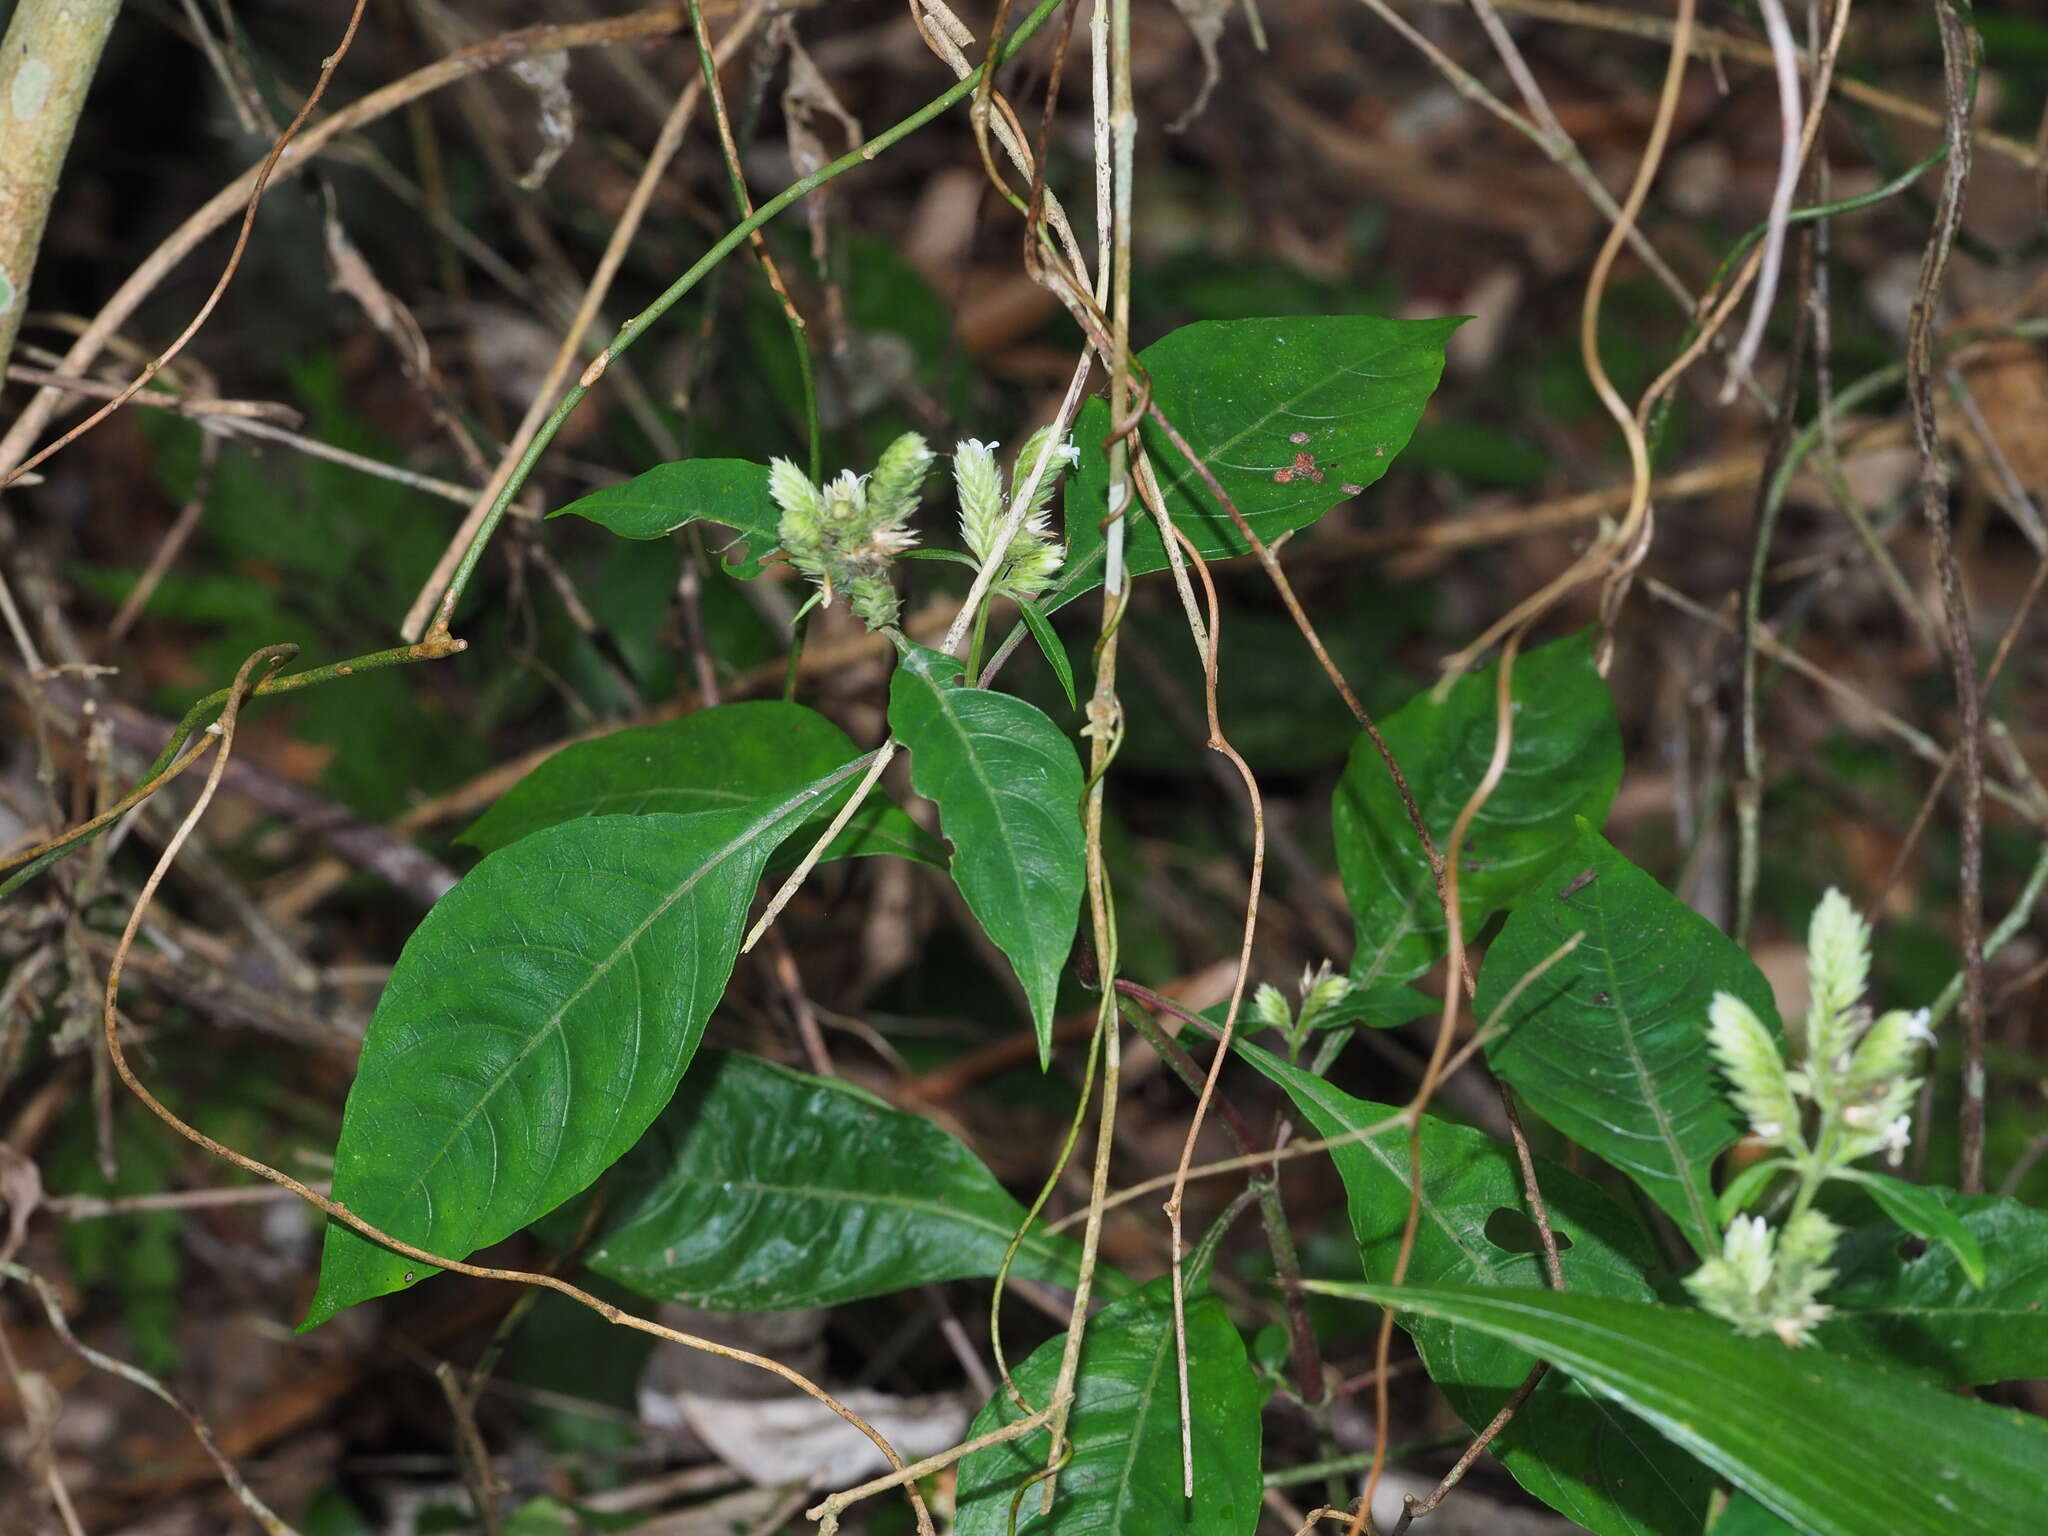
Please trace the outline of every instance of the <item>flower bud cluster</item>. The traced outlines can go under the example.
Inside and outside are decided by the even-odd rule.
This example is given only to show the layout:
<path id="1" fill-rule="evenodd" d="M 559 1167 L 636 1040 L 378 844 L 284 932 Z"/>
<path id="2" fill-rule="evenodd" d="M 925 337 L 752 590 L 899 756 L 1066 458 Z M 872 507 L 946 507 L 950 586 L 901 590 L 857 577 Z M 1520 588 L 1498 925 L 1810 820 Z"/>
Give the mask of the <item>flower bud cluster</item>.
<path id="1" fill-rule="evenodd" d="M 792 564 L 818 582 L 825 605 L 844 594 L 853 612 L 872 629 L 895 624 L 902 607 L 893 582 L 894 559 L 917 543 L 907 524 L 917 505 L 933 456 L 920 434 L 906 433 L 887 446 L 871 475 L 863 477 L 846 470 L 821 488 L 789 459 L 775 458 L 770 465 L 769 492 L 781 514 L 777 537 Z"/>
<path id="2" fill-rule="evenodd" d="M 1353 989 L 1352 980 L 1340 973 L 1334 973 L 1331 961 L 1325 960 L 1317 967 L 1304 967 L 1297 989 L 1299 1011 L 1289 1005 L 1283 992 L 1269 983 L 1262 983 L 1255 992 L 1252 1005 L 1253 1016 L 1261 1026 L 1276 1029 L 1286 1037 L 1291 1055 L 1296 1055 L 1309 1034 L 1348 997 Z"/>
<path id="3" fill-rule="evenodd" d="M 1050 448 L 1050 458 L 1036 480 L 1023 521 L 1001 553 L 990 590 L 993 595 L 1025 599 L 1044 589 L 1062 564 L 1066 549 L 1050 534 L 1048 505 L 1063 473 L 1078 457 L 1078 450 L 1068 441 L 1055 442 L 1050 426 L 1032 434 L 1013 467 L 1009 497 L 1005 497 L 993 452 L 998 445 L 971 439 L 956 444 L 954 467 L 963 541 L 979 566 L 994 558 L 1003 522 Z"/>
<path id="4" fill-rule="evenodd" d="M 1839 891 L 1829 889 L 1812 915 L 1808 943 L 1810 1006 L 1804 1025 L 1802 1060 L 1793 1068 L 1752 1008 L 1730 993 L 1718 993 L 1709 1008 L 1709 1044 L 1753 1138 L 1774 1153 L 1765 1166 L 1797 1173 L 1791 1216 L 1774 1232 L 1762 1217 L 1736 1217 L 1725 1232 L 1723 1253 L 1706 1261 L 1685 1283 L 1701 1305 L 1748 1334 L 1774 1333 L 1788 1344 L 1802 1344 L 1830 1310 L 1816 1299 L 1835 1276 L 1827 1266 L 1841 1231 L 1810 1204 L 1821 1185 L 1878 1151 L 1896 1166 L 1910 1141 L 1910 1108 L 1920 1084 L 1919 1051 L 1933 1042 L 1929 1013 L 1895 1010 L 1875 1018 L 1862 999 L 1871 966 L 1871 929 Z"/>

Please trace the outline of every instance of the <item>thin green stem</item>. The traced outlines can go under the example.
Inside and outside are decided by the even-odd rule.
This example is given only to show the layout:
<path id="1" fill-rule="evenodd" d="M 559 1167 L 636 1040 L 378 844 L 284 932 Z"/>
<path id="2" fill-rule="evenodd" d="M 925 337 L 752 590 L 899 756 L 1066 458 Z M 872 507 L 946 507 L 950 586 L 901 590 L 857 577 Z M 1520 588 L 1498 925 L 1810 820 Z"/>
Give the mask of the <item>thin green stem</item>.
<path id="1" fill-rule="evenodd" d="M 1267 1472 L 1263 1475 L 1263 1486 L 1269 1489 L 1279 1489 L 1329 1478 L 1337 1478 L 1367 1470 L 1373 1461 L 1373 1451 L 1367 1450 Z M 1427 1452 L 1464 1444 L 1469 1434 L 1461 1429 L 1404 1443 L 1389 1449 L 1386 1460 L 1391 1464 Z"/>
<path id="2" fill-rule="evenodd" d="M 1011 1268 L 1023 1244 L 1064 1175 L 1084 1128 L 1106 1032 L 1098 1019 L 1098 1028 L 1093 1032 L 1081 1082 L 1082 1091 L 1057 1157 L 1021 1223 L 1013 1234 L 994 1277 L 990 1305 L 990 1349 L 1005 1389 L 1020 1412 L 1033 1412 L 1016 1385 L 1002 1345 L 1001 1302 Z"/>
<path id="3" fill-rule="evenodd" d="M 964 675 L 971 682 L 980 677 L 980 664 L 985 640 L 988 611 L 992 601 L 992 594 L 986 595 L 978 607 L 975 615 Z"/>
<path id="4" fill-rule="evenodd" d="M 438 604 L 430 634 L 446 634 L 456 609 L 495 530 L 568 417 L 599 380 L 612 359 L 622 354 L 758 229 L 816 189 L 865 164 L 971 95 L 983 74 L 979 67 L 921 108 L 842 157 L 790 185 L 734 227 L 647 307 L 626 322 L 540 427 L 469 542 Z M 1064 0 L 1041 0 L 1002 47 L 1003 60 L 1015 55 Z"/>
<path id="5" fill-rule="evenodd" d="M 800 663 L 808 631 L 808 619 L 812 609 L 819 604 L 821 593 L 814 591 L 798 609 L 791 622 L 791 645 L 785 673 L 783 696 L 785 702 L 794 702 L 799 678 Z"/>
<path id="6" fill-rule="evenodd" d="M 1983 955 L 1988 962 L 2031 922 L 2034 910 L 2048 884 L 2048 842 L 2044 842 L 2019 897 L 2004 919 L 1986 936 Z M 1965 983 L 1964 973 L 1959 971 L 1944 988 L 1930 1008 L 1931 1024 L 1937 1028 L 1953 1012 L 1962 995 Z"/>
<path id="7" fill-rule="evenodd" d="M 281 676 L 265 677 L 247 691 L 249 698 L 280 693 L 419 660 L 437 659 L 462 651 L 467 642 L 431 637 L 417 644 L 375 652 Z M 181 719 L 155 761 L 144 772 L 136 788 L 114 808 L 123 811 L 172 778 L 174 762 L 180 770 L 198 756 L 197 750 L 179 760 L 180 750 L 205 721 L 231 698 L 233 688 L 217 690 L 195 702 Z M 118 820 L 118 815 L 103 815 L 80 826 L 44 850 L 0 884 L 0 900 L 61 858 L 90 842 Z"/>
<path id="8" fill-rule="evenodd" d="M 822 443 L 815 378 L 805 324 L 767 248 L 758 228 L 750 237 L 767 280 L 778 301 L 791 336 L 799 374 L 801 399 L 808 446 L 809 475 L 813 482 L 822 480 Z M 744 178 L 738 151 L 717 71 L 718 67 L 703 20 L 700 0 L 689 0 L 692 31 L 737 215 L 746 220 L 754 211 Z"/>

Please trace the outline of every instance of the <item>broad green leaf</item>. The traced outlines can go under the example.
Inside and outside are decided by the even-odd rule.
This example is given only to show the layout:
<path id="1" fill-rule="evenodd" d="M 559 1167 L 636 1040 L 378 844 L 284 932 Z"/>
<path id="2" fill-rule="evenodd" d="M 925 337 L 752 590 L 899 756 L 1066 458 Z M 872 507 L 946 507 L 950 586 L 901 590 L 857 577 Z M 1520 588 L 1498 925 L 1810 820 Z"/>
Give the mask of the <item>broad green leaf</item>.
<path id="1" fill-rule="evenodd" d="M 1463 318 L 1409 320 L 1333 315 L 1200 322 L 1179 328 L 1138 354 L 1152 381 L 1152 398 L 1265 543 L 1301 528 L 1378 480 L 1406 444 L 1441 376 L 1445 345 Z M 1108 511 L 1107 459 L 1101 447 L 1110 433 L 1108 405 L 1094 398 L 1081 411 L 1075 432 L 1082 457 L 1066 501 L 1067 563 L 1043 605 L 1048 612 L 1101 584 L 1105 549 L 1101 524 Z M 1206 559 L 1242 554 L 1249 548 L 1226 511 L 1155 421 L 1146 420 L 1141 436 L 1173 521 Z M 1169 565 L 1156 525 L 1136 506 L 1127 519 L 1126 562 L 1133 575 L 1165 569 Z"/>
<path id="2" fill-rule="evenodd" d="M 1726 1508 L 1710 1528 L 1710 1536 L 1798 1536 L 1797 1530 L 1745 1493 L 1738 1491 L 1732 1495 Z"/>
<path id="3" fill-rule="evenodd" d="M 1079 811 L 1083 782 L 1078 758 L 1068 738 L 1037 708 L 1014 696 L 963 686 L 957 660 L 906 642 L 890 688 L 889 725 L 910 752 L 913 786 L 939 808 L 942 830 L 955 849 L 952 872 L 962 895 L 993 942 L 1009 957 L 1028 999 L 1044 1062 L 1049 1061 L 1053 1010 L 1059 975 L 1072 946 L 1084 881 L 1084 841 Z"/>
<path id="4" fill-rule="evenodd" d="M 1525 1489 L 1590 1531 L 1609 1536 L 1688 1536 L 1700 1529 L 1713 1483 L 1697 1462 L 1584 1388 L 1554 1373 L 1543 1381 L 1492 1450 Z M 1521 1237 L 1530 1227 L 1514 1152 L 1477 1131 L 1425 1116 L 1422 1123 L 1422 1208 L 1407 1277 L 1412 1284 L 1542 1285 L 1547 1279 L 1538 1245 Z M 1285 1091 L 1319 1136 L 1334 1137 L 1385 1124 L 1387 1129 L 1330 1151 L 1347 1191 L 1350 1218 L 1367 1278 L 1386 1281 L 1393 1274 L 1410 1199 L 1408 1135 L 1394 1108 L 1357 1099 L 1251 1045 L 1238 1045 L 1246 1060 Z M 1645 1235 L 1604 1193 L 1586 1181 L 1539 1159 L 1538 1178 L 1560 1246 L 1561 1265 L 1569 1290 L 1647 1300 L 1652 1295 L 1640 1272 L 1650 1256 Z M 1431 1375 L 1460 1416 L 1476 1429 L 1490 1421 L 1538 1357 L 1476 1332 L 1417 1315 L 1403 1319 Z"/>
<path id="5" fill-rule="evenodd" d="M 694 520 L 722 524 L 734 530 L 735 538 L 712 545 L 726 555 L 726 567 L 736 575 L 750 579 L 759 575 L 765 559 L 777 547 L 780 512 L 768 494 L 768 467 L 745 459 L 688 459 L 659 465 L 619 484 L 595 491 L 549 513 L 549 517 L 581 516 L 622 537 L 641 540 L 658 539 Z"/>
<path id="6" fill-rule="evenodd" d="M 790 832 L 851 787 L 844 771 L 832 779 L 741 810 L 580 818 L 545 830 L 487 857 L 432 910 L 407 942 L 369 1025 L 335 1154 L 334 1198 L 378 1228 L 432 1252 L 459 1258 L 511 1234 L 585 1187 L 631 1146 L 670 1099 L 733 966 L 748 907 L 768 856 Z M 403 1288 L 429 1270 L 330 1220 L 319 1285 L 304 1326 L 312 1327 L 346 1306 Z"/>
<path id="7" fill-rule="evenodd" d="M 1895 1373 L 1828 1354 L 1819 1348 L 1789 1349 L 1773 1339 L 1745 1339 L 1704 1313 L 1606 1296 L 1315 1282 L 1314 1288 L 1485 1331 L 1542 1356 L 1632 1410 L 1795 1527 L 1814 1536 L 1870 1536 L 1878 1531 L 1937 1530 L 1948 1536 L 2030 1536 L 2041 1528 L 2043 1471 L 2048 1468 L 2048 1421 L 1954 1396 Z"/>
<path id="8" fill-rule="evenodd" d="M 1185 1311 L 1193 1439 L 1194 1498 L 1184 1499 L 1178 1384 L 1170 1280 L 1161 1278 L 1088 1320 L 1068 1429 L 1074 1452 L 1060 1472 L 1051 1512 L 1042 1512 L 1042 1485 L 1029 1480 L 1046 1465 L 1050 1438 L 1044 1429 L 970 1455 L 958 1464 L 956 1536 L 1243 1536 L 1252 1536 L 1261 1506 L 1260 1448 L 1262 1390 L 1247 1361 L 1241 1337 L 1212 1296 L 1191 1299 Z M 1055 1335 L 1013 1371 L 1016 1387 L 1034 1408 L 1047 1402 L 1059 1372 L 1065 1338 Z M 1025 1416 L 1000 1389 L 973 1421 L 969 1438 L 992 1432 Z"/>
<path id="9" fill-rule="evenodd" d="M 734 1312 L 825 1306 L 948 1279 L 995 1274 L 1025 1212 L 967 1147 L 922 1116 L 900 1112 L 843 1081 L 807 1076 L 752 1057 L 705 1051 L 659 1119 L 604 1183 L 601 1226 L 583 1257 L 589 1268 L 651 1298 Z M 1017 1253 L 1013 1274 L 1072 1286 L 1079 1249 L 1036 1227 Z"/>
<path id="10" fill-rule="evenodd" d="M 2007 1197 L 1957 1195 L 1946 1190 L 1930 1190 L 1986 1256 L 1984 1285 L 1976 1288 L 1952 1247 L 1930 1243 L 1922 1253 L 1888 1220 L 1851 1231 L 1840 1243 L 1834 1265 L 1840 1278 L 1823 1297 L 1838 1310 L 1818 1333 L 1823 1348 L 1921 1372 L 1940 1382 L 1956 1386 L 2048 1377 L 2048 1214 Z"/>
<path id="11" fill-rule="evenodd" d="M 1863 1169 L 1849 1169 L 1839 1176 L 1858 1183 L 1887 1215 L 1908 1232 L 1929 1240 L 1944 1243 L 1952 1250 L 1971 1286 L 1981 1290 L 1986 1283 L 1986 1265 L 1983 1251 L 1974 1234 L 1950 1210 L 1937 1190 Z"/>
<path id="12" fill-rule="evenodd" d="M 1622 751 L 1611 698 L 1593 664 L 1591 634 L 1585 633 L 1543 646 L 1518 658 L 1511 681 L 1513 731 L 1505 772 L 1468 831 L 1460 864 L 1460 905 L 1466 938 L 1548 870 L 1577 835 L 1576 816 L 1600 824 L 1619 782 Z M 1333 802 L 1333 829 L 1340 871 L 1358 932 L 1352 975 L 1365 985 L 1408 980 L 1427 971 L 1445 951 L 1447 940 L 1435 879 L 1400 795 L 1376 746 L 1362 734 L 1355 743 Z M 1461 678 L 1440 704 L 1424 692 L 1383 721 L 1382 732 L 1440 852 L 1470 795 L 1485 775 L 1496 742 L 1497 664 Z"/>
<path id="13" fill-rule="evenodd" d="M 840 728 L 811 709 L 779 700 L 721 704 L 660 724 L 630 728 L 568 746 L 533 769 L 457 839 L 489 854 L 539 830 L 579 817 L 616 814 L 683 813 L 741 807 L 793 791 L 854 760 L 858 750 Z M 890 853 L 944 866 L 947 857 L 937 841 L 885 799 L 873 794 L 825 853 L 828 858 Z M 827 805 L 812 820 L 830 818 Z"/>
<path id="14" fill-rule="evenodd" d="M 1743 1132 L 1707 1043 L 1707 1012 L 1714 993 L 1727 990 L 1750 1006 L 1773 1034 L 1782 1034 L 1769 985 L 1745 953 L 1590 829 L 1584 829 L 1543 882 L 1520 899 L 1486 954 L 1473 1011 L 1487 1019 L 1522 977 L 1580 931 L 1585 938 L 1517 997 L 1501 1018 L 1502 1035 L 1487 1048 L 1489 1063 L 1550 1125 L 1626 1172 L 1679 1226 L 1702 1255 L 1721 1250 L 1711 1166 Z"/>

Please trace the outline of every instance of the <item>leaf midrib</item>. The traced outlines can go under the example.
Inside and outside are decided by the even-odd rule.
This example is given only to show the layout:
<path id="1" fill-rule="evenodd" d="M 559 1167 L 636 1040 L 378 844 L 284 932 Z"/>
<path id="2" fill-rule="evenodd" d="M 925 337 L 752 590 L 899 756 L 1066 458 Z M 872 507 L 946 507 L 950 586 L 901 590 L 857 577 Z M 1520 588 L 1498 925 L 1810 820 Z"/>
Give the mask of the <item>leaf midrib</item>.
<path id="1" fill-rule="evenodd" d="M 797 806 L 821 792 L 809 784 L 754 821 L 690 873 L 590 971 L 581 984 L 567 996 L 479 1094 L 464 1114 L 452 1123 L 448 1135 L 404 1188 L 403 1201 L 409 1202 L 424 1189 L 429 1175 L 439 1167 L 451 1148 L 543 1041 L 555 1037 L 568 1013 L 656 922 L 699 885 L 704 879 L 743 850 L 754 839 Z"/>
<path id="2" fill-rule="evenodd" d="M 1776 1383 L 1760 1383 L 1735 1372 L 1716 1371 L 1713 1376 L 1724 1398 L 1739 1400 L 1748 1410 L 1719 1413 L 1715 1420 L 1732 1428 L 1717 1441 L 1709 1441 L 1687 1416 L 1696 1405 L 1668 1385 L 1699 1370 L 1694 1356 L 1662 1340 L 1642 1338 L 1597 1319 L 1535 1307 L 1510 1297 L 1472 1298 L 1475 1305 L 1494 1307 L 1503 1314 L 1539 1317 L 1580 1330 L 1579 1362 L 1558 1361 L 1600 1391 L 1622 1398 L 1614 1381 L 1628 1385 L 1624 1406 L 1656 1423 L 1660 1420 L 1718 1457 L 1733 1459 L 1730 1443 L 1753 1447 L 1745 1461 L 1754 1476 L 1758 1448 L 1781 1467 L 1788 1458 L 1796 1466 L 1803 1458 L 1760 1427 L 1782 1422 L 1786 1409 Z M 1489 1330 L 1526 1350 L 1556 1359 L 1562 1354 L 1550 1341 L 1533 1342 L 1524 1330 L 1519 1336 L 1499 1321 Z M 1881 1436 L 1873 1432 L 1866 1418 L 1851 1420 L 1860 1432 L 1835 1435 L 1836 1446 L 1867 1451 Z M 1838 1456 L 1840 1465 L 1861 1464 L 1866 1477 L 1892 1470 L 1890 1460 L 1880 1455 L 1860 1457 Z M 1430 1311 L 1445 1321 L 1477 1327 L 1470 1319 L 1445 1316 L 1445 1308 Z M 1614 1348 L 1612 1360 L 1600 1358 L 1588 1340 Z M 1772 1487 L 1782 1498 L 1782 1469 Z M 1598 1380 L 1588 1368 L 1589 1362 L 1610 1380 Z"/>
<path id="3" fill-rule="evenodd" d="M 873 1206 L 945 1218 L 960 1226 L 1000 1238 L 1006 1245 L 1016 1229 L 941 1201 L 847 1189 L 772 1183 L 758 1179 L 685 1175 L 675 1180 L 679 1187 L 716 1187 L 763 1195 L 815 1201 L 826 1205 Z M 1035 1232 L 1026 1237 L 1021 1247 L 1051 1258 L 1058 1250 Z M 623 1226 L 616 1230 L 621 1233 L 629 1229 Z"/>
<path id="4" fill-rule="evenodd" d="M 1591 918 L 1602 931 L 1599 952 L 1602 969 L 1608 980 L 1609 1006 L 1618 1026 L 1620 1039 L 1641 1092 L 1641 1097 L 1657 1128 L 1659 1139 L 1672 1156 L 1675 1180 L 1682 1189 L 1696 1227 L 1690 1235 L 1702 1253 L 1707 1251 L 1717 1230 L 1703 1200 L 1691 1158 L 1679 1140 L 1658 1091 L 1658 1080 L 1649 1070 L 1637 1045 L 1634 1019 L 1624 1003 L 1624 985 L 1614 965 L 1613 940 L 1606 906 L 1595 897 Z"/>
<path id="5" fill-rule="evenodd" d="M 958 750 L 956 757 L 967 764 L 966 776 L 982 794 L 985 811 L 1002 831 L 1006 845 L 1015 841 L 1010 835 L 1012 818 L 1003 813 L 1003 800 L 984 768 L 966 719 L 953 708 L 955 702 L 927 664 L 912 669 L 927 690 L 938 717 L 952 730 Z M 1010 940 L 1027 953 L 1031 962 L 1028 975 L 1025 966 L 1016 967 L 1036 1021 L 1040 1006 L 1035 981 L 1044 964 L 1035 924 L 1027 920 L 1014 926 Z M 1007 889 L 1019 914 L 1026 910 L 1026 890 L 1017 859 L 978 860 L 983 869 L 998 868 L 1006 878 L 1001 882 Z M 965 858 L 970 852 L 955 838 L 956 858 Z M 1008 740 L 995 730 L 984 734 Z M 953 689 L 953 693 L 964 694 L 969 690 Z M 933 779 L 942 776 L 934 769 Z"/>

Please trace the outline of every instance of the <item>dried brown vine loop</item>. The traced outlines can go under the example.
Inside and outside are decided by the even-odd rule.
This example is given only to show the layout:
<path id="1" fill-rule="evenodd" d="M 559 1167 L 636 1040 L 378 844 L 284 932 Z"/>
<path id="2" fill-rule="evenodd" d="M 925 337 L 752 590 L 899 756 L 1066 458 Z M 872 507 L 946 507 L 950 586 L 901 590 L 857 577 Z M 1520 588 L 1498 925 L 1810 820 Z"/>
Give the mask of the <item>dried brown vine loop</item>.
<path id="1" fill-rule="evenodd" d="M 49 444 L 0 477 L 0 490 L 6 487 L 91 430 L 143 389 L 177 356 L 209 319 L 238 269 L 251 234 L 258 209 L 276 165 L 325 92 L 332 77 L 352 46 L 368 0 L 356 0 L 337 48 L 324 59 L 315 84 L 292 121 L 278 137 L 259 170 L 248 197 L 243 219 L 225 266 L 207 298 L 179 336 L 112 399 Z"/>
<path id="2" fill-rule="evenodd" d="M 1448 964 L 1452 977 L 1463 974 L 1466 944 L 1459 893 L 1459 858 L 1470 827 L 1506 772 L 1514 735 L 1512 676 L 1515 660 L 1527 626 L 1511 631 L 1502 649 L 1497 675 L 1495 740 L 1486 771 L 1465 802 L 1446 842 L 1445 858 Z M 1454 984 L 1445 987 L 1445 1001 L 1434 1046 L 1417 1092 L 1409 1107 L 1409 1204 L 1390 1284 L 1402 1285 L 1413 1252 L 1421 1214 L 1422 1176 L 1421 1115 L 1444 1075 L 1457 1020 L 1462 988 Z M 1375 1347 L 1375 1444 L 1366 1486 L 1347 1536 L 1361 1536 L 1384 1467 L 1390 1426 L 1388 1366 L 1395 1310 L 1384 1309 Z"/>
<path id="3" fill-rule="evenodd" d="M 415 641 L 423 634 L 448 634 L 453 618 L 453 600 L 447 588 L 462 556 L 553 407 L 675 154 L 706 87 L 701 77 L 685 85 L 665 119 L 640 173 L 544 377 L 484 487 L 465 497 L 469 508 L 401 622 L 400 634 Z M 721 65 L 748 39 L 763 13 L 762 3 L 748 3 L 732 30 L 720 42 L 714 56 Z M 609 354 L 603 350 L 589 366 L 601 373 Z M 787 304 L 787 291 L 778 288 L 779 297 Z"/>
<path id="4" fill-rule="evenodd" d="M 995 13 L 989 24 L 980 77 L 968 116 L 985 172 L 992 185 L 1006 197 L 1014 197 L 996 160 L 990 144 L 989 120 L 993 109 L 1000 108 L 1007 124 L 1020 142 L 1024 137 L 1021 124 L 1010 105 L 995 89 L 995 79 L 1012 0 L 997 0 Z M 1029 172 L 1034 185 L 1042 185 L 1042 173 L 1036 163 Z"/>
<path id="5" fill-rule="evenodd" d="M 1666 70 L 1655 117 L 1629 193 L 1593 263 L 1581 312 L 1580 345 L 1583 365 L 1599 399 L 1624 436 L 1631 458 L 1631 499 L 1622 524 L 1611 536 L 1603 536 L 1568 570 L 1511 611 L 1447 661 L 1436 692 L 1439 696 L 1509 632 L 1525 629 L 1577 584 L 1613 567 L 1634 542 L 1648 512 L 1651 479 L 1647 443 L 1643 430 L 1611 381 L 1598 352 L 1599 318 L 1611 270 L 1637 221 L 1659 169 L 1676 113 L 1683 78 L 1690 54 L 1696 0 L 1679 0 Z"/>
<path id="6" fill-rule="evenodd" d="M 1251 806 L 1253 845 L 1239 955 L 1222 1032 L 1187 1129 L 1171 1192 L 1164 1206 L 1171 1228 L 1172 1280 L 1185 1496 L 1193 1497 L 1192 1415 L 1185 1334 L 1185 1294 L 1183 1261 L 1182 1204 L 1195 1146 L 1233 1042 L 1248 980 L 1263 883 L 1266 829 L 1263 800 L 1254 774 L 1221 730 L 1217 696 L 1221 630 L 1220 604 L 1207 564 L 1183 531 L 1172 527 L 1202 582 L 1208 612 L 1206 645 L 1202 645 L 1209 748 L 1230 760 L 1243 781 Z M 1143 419 L 1135 410 L 1133 421 Z"/>
<path id="7" fill-rule="evenodd" d="M 252 653 L 238 672 L 219 720 L 207 732 L 219 740 L 215 759 L 194 806 L 179 823 L 141 889 L 111 958 L 103 1000 L 102 1033 L 109 1060 L 123 1083 L 166 1125 L 199 1147 L 241 1169 L 287 1189 L 334 1220 L 398 1254 L 451 1273 L 550 1289 L 590 1309 L 614 1324 L 770 1372 L 827 1407 L 873 1443 L 895 1472 L 906 1466 L 892 1444 L 865 1419 L 802 1374 L 773 1359 L 641 1319 L 553 1275 L 476 1265 L 434 1253 L 384 1232 L 339 1203 L 277 1169 L 214 1140 L 176 1115 L 143 1084 L 128 1062 L 120 1040 L 117 1005 L 124 963 L 160 884 L 216 793 L 231 754 L 240 707 L 262 685 L 254 680 L 259 667 L 266 677 L 298 652 L 295 645 L 277 645 Z M 936 1536 L 929 1512 L 914 1483 L 905 1484 L 921 1536 Z"/>

